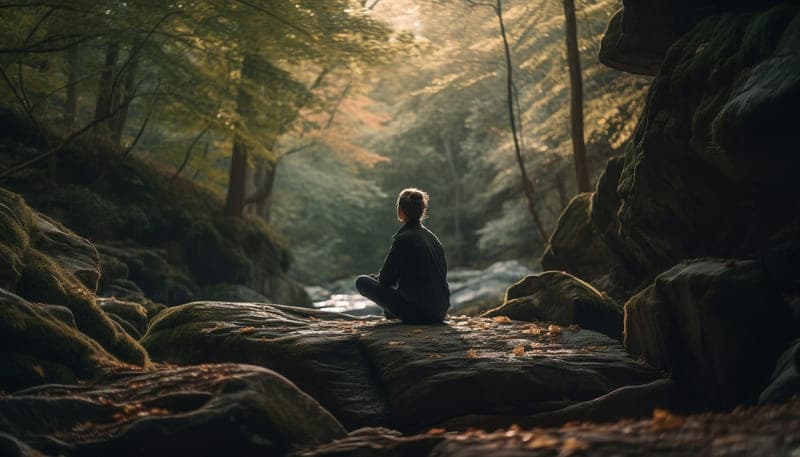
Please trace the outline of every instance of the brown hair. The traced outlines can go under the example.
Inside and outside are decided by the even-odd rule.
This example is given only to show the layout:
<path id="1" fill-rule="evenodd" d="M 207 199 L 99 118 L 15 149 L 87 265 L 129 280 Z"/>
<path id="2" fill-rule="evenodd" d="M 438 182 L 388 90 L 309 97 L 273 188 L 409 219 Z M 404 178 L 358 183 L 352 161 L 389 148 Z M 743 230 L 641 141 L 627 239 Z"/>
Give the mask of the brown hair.
<path id="1" fill-rule="evenodd" d="M 425 219 L 427 215 L 428 200 L 429 198 L 427 193 L 417 188 L 406 188 L 399 193 L 396 203 L 396 207 L 401 210 L 406 215 L 408 222 L 415 223 Z"/>

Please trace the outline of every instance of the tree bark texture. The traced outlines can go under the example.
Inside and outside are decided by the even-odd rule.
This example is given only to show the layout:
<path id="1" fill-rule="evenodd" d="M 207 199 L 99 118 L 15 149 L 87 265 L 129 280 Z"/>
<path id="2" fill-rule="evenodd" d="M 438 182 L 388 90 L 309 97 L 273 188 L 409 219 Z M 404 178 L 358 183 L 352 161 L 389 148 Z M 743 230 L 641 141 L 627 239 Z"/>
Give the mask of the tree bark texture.
<path id="1" fill-rule="evenodd" d="M 578 193 L 590 192 L 591 188 L 586 155 L 586 150 L 584 137 L 583 100 L 583 92 L 582 75 L 577 37 L 577 29 L 574 0 L 563 0 L 565 19 L 567 57 L 569 72 L 571 92 L 571 132 L 573 148 L 573 155 Z"/>

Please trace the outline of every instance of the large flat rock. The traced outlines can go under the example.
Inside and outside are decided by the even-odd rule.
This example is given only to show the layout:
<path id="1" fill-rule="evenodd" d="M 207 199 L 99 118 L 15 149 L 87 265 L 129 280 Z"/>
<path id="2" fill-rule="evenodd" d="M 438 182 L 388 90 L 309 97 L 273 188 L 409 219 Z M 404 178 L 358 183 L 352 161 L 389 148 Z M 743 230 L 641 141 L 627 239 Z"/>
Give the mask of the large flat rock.
<path id="1" fill-rule="evenodd" d="M 16 438 L 17 443 L 7 440 L 5 447 L 22 456 L 27 446 L 48 455 L 112 456 L 164 456 L 168 455 L 217 456 L 283 455 L 295 446 L 319 445 L 344 436 L 345 431 L 336 419 L 313 399 L 278 374 L 260 367 L 234 364 L 221 364 L 159 369 L 145 372 L 120 372 L 96 382 L 82 385 L 43 385 L 0 398 L 0 432 Z"/>
<path id="2" fill-rule="evenodd" d="M 469 415 L 524 415 L 557 409 L 600 396 L 622 386 L 648 383 L 660 377 L 656 370 L 631 358 L 615 340 L 596 332 L 527 322 L 515 322 L 503 317 L 491 318 L 455 317 L 437 326 L 410 326 L 375 318 L 359 318 L 308 309 L 252 303 L 197 302 L 166 310 L 156 317 L 142 342 L 155 360 L 181 364 L 230 361 L 260 365 L 280 372 L 318 400 L 348 427 L 371 425 L 387 425 L 404 430 L 418 430 L 447 420 Z"/>

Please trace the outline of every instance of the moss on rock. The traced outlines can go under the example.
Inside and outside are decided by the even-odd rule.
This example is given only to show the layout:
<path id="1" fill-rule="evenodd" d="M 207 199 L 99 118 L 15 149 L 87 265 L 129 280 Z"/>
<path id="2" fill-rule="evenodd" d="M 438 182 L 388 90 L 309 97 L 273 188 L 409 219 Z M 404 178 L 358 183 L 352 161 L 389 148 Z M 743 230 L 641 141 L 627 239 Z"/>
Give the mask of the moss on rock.
<path id="1" fill-rule="evenodd" d="M 3 361 L 3 368 L 0 372 L 0 390 L 12 391 L 34 385 L 52 382 L 65 383 L 73 383 L 79 379 L 91 378 L 102 373 L 106 368 L 123 365 L 95 341 L 44 311 L 38 309 L 20 297 L 0 289 L 0 357 Z"/>
<path id="2" fill-rule="evenodd" d="M 19 195 L 0 189 L 0 287 L 11 290 L 15 288 L 24 268 L 24 256 L 30 244 L 29 230 L 31 225 L 32 213 Z"/>
<path id="3" fill-rule="evenodd" d="M 622 307 L 587 283 L 567 273 L 558 271 L 549 271 L 528 276 L 507 289 L 504 303 L 500 306 L 484 313 L 483 317 L 505 316 L 515 320 L 553 322 L 560 325 L 569 325 L 576 324 L 584 328 L 597 331 L 618 339 L 622 339 L 623 319 Z"/>
<path id="4" fill-rule="evenodd" d="M 97 305 L 93 294 L 88 290 L 71 274 L 66 271 L 50 258 L 36 249 L 31 248 L 26 252 L 24 260 L 26 268 L 19 280 L 17 292 L 29 300 L 65 306 L 71 310 L 80 331 L 95 339 L 109 351 L 124 361 L 144 366 L 149 364 L 149 359 L 145 350 L 133 339 L 114 324 Z"/>

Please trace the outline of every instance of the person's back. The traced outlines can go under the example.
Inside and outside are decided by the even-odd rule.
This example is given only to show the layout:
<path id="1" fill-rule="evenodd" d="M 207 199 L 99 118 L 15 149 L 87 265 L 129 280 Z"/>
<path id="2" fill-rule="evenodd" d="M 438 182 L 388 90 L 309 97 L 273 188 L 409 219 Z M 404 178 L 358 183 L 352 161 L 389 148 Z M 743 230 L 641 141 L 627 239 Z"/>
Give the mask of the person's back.
<path id="1" fill-rule="evenodd" d="M 397 235 L 395 239 L 401 249 L 407 249 L 404 263 L 399 270 L 397 282 L 397 289 L 401 296 L 408 301 L 417 304 L 423 313 L 432 319 L 442 319 L 449 307 L 449 288 L 446 280 L 447 272 L 447 266 L 442 245 L 436 236 L 429 230 L 421 224 L 407 224 Z"/>
<path id="2" fill-rule="evenodd" d="M 384 309 L 387 317 L 397 317 L 406 323 L 437 323 L 443 320 L 449 306 L 449 289 L 446 278 L 447 274 L 447 266 L 443 246 L 435 235 L 420 223 L 426 214 L 428 197 L 426 193 L 417 189 L 404 189 L 398 197 L 397 204 L 398 219 L 404 224 L 394 236 L 391 248 L 378 275 L 361 276 L 356 279 L 356 287 L 362 295 L 374 301 Z"/>

